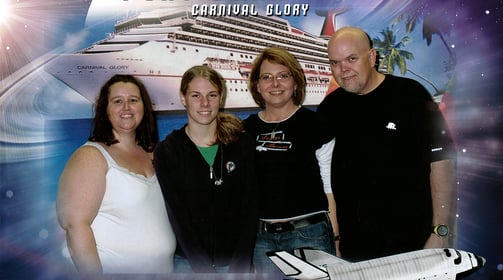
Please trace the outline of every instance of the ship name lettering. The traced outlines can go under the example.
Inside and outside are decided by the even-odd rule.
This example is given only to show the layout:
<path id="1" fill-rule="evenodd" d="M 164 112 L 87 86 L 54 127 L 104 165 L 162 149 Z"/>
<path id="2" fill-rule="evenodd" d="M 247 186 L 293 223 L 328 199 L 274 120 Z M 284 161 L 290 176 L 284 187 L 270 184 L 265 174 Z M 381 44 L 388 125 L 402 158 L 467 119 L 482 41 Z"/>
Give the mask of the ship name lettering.
<path id="1" fill-rule="evenodd" d="M 78 65 L 76 68 L 79 70 L 102 70 L 106 69 L 106 67 L 102 65 Z"/>
<path id="2" fill-rule="evenodd" d="M 128 65 L 110 65 L 109 68 L 111 70 L 126 70 L 128 67 Z"/>
<path id="3" fill-rule="evenodd" d="M 254 16 L 259 15 L 254 4 L 196 4 L 192 4 L 192 16 Z"/>
<path id="4" fill-rule="evenodd" d="M 268 4 L 266 7 L 266 15 L 269 16 L 283 16 L 281 15 L 288 16 L 306 16 L 309 9 L 309 4 L 286 4 L 282 5 L 278 4 Z"/>

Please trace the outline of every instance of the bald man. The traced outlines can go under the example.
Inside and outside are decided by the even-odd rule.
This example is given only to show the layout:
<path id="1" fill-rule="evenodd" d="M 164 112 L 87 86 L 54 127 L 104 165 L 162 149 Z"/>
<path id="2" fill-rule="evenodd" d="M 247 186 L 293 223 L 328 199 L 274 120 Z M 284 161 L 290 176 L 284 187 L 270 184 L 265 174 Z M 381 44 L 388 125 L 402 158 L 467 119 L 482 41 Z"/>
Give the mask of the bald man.
<path id="1" fill-rule="evenodd" d="M 456 205 L 455 172 L 456 153 L 443 117 L 428 91 L 419 83 L 411 79 L 380 73 L 376 70 L 377 53 L 368 34 L 359 28 L 345 27 L 336 31 L 329 41 L 328 55 L 333 77 L 340 87 L 328 95 L 318 107 L 318 112 L 330 122 L 336 139 L 333 155 L 331 176 L 333 193 L 335 197 L 339 240 L 337 247 L 339 255 L 347 259 L 357 261 L 426 248 L 445 247 L 451 246 L 454 232 Z"/>

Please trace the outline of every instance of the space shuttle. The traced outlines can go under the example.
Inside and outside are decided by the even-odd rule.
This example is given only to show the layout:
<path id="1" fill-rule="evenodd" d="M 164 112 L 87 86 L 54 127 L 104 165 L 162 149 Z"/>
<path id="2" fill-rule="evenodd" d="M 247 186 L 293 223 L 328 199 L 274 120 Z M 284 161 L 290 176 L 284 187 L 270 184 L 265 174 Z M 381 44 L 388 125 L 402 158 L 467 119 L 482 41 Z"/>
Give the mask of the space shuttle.
<path id="1" fill-rule="evenodd" d="M 296 249 L 293 254 L 286 251 L 275 251 L 266 253 L 270 259 L 288 278 L 309 280 L 319 279 L 342 280 L 399 280 L 422 279 L 449 280 L 462 279 L 480 269 L 486 263 L 484 258 L 469 252 L 450 248 L 439 248 L 435 249 L 426 249 L 399 254 L 357 262 L 349 262 L 320 250 L 306 249 Z"/>

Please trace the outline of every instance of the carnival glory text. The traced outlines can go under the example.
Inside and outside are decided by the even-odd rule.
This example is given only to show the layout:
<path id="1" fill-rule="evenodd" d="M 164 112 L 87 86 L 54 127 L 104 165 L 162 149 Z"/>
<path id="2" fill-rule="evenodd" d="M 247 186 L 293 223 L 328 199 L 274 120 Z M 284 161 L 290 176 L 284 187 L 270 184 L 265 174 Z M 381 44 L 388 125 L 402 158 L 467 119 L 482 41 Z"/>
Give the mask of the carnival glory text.
<path id="1" fill-rule="evenodd" d="M 195 16 L 256 16 L 259 14 L 255 4 L 192 4 L 192 15 Z M 265 16 L 306 16 L 309 9 L 309 4 L 267 4 L 265 7 Z"/>

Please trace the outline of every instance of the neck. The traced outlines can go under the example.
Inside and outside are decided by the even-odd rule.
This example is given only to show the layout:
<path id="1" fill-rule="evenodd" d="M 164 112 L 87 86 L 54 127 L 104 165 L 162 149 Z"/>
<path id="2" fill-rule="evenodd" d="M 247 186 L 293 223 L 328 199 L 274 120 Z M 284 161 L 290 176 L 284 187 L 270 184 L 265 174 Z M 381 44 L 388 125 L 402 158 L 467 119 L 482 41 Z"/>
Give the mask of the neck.
<path id="1" fill-rule="evenodd" d="M 113 145 L 121 146 L 122 147 L 129 148 L 138 146 L 138 144 L 136 140 L 136 135 L 135 133 L 127 134 L 122 134 L 114 132 L 115 139 L 116 139 L 120 142 L 116 144 Z"/>
<path id="2" fill-rule="evenodd" d="M 364 92 L 360 93 L 360 95 L 364 95 L 369 93 L 376 89 L 383 81 L 385 79 L 385 75 L 376 71 L 375 71 L 371 77 L 370 81 L 369 79 L 368 87 Z"/>
<path id="3" fill-rule="evenodd" d="M 264 111 L 261 112 L 261 118 L 266 121 L 270 122 L 274 122 L 286 120 L 298 110 L 300 106 L 295 105 L 293 102 L 285 106 L 281 107 L 266 107 Z"/>
<path id="4" fill-rule="evenodd" d="M 214 145 L 217 141 L 216 140 L 216 129 L 212 126 L 194 126 L 189 124 L 185 127 L 185 131 L 188 136 L 193 143 L 198 146 L 202 147 L 206 147 Z"/>

